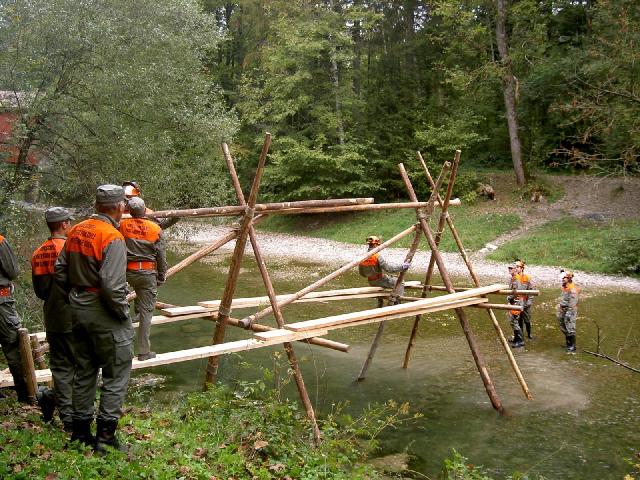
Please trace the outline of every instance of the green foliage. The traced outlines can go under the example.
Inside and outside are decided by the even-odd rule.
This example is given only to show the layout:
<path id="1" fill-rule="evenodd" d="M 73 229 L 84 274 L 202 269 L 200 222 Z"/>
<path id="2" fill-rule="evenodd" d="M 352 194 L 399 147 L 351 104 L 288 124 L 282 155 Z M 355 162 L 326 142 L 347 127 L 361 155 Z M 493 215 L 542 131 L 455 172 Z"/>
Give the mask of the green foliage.
<path id="1" fill-rule="evenodd" d="M 594 272 L 611 273 L 637 274 L 638 253 L 638 238 L 640 238 L 640 221 L 615 221 L 599 222 L 570 218 L 552 221 L 533 230 L 522 237 L 507 243 L 491 254 L 489 258 L 501 261 L 511 261 L 515 258 L 523 258 L 533 264 L 549 265 Z"/>
<path id="2" fill-rule="evenodd" d="M 445 460 L 444 465 L 443 475 L 446 480 L 492 480 L 492 478 L 487 475 L 482 468 L 469 464 L 468 459 L 463 456 L 453 449 L 451 457 Z"/>
<path id="3" fill-rule="evenodd" d="M 380 190 L 381 182 L 370 174 L 376 165 L 354 146 L 348 145 L 343 148 L 326 149 L 307 147 L 288 138 L 284 138 L 272 155 L 269 167 L 265 172 L 264 187 L 265 196 L 274 200 L 297 200 L 325 198 L 356 197 L 365 197 L 373 195 Z"/>
<path id="4" fill-rule="evenodd" d="M 0 459 L 0 475 L 4 478 L 42 478 L 54 473 L 60 478 L 121 478 L 162 479 L 166 478 L 307 479 L 370 479 L 379 477 L 372 468 L 362 463 L 365 454 L 375 446 L 374 438 L 384 429 L 411 418 L 406 404 L 399 405 L 392 403 L 374 406 L 355 419 L 345 415 L 338 409 L 321 423 L 323 441 L 316 446 L 310 435 L 311 429 L 304 411 L 295 404 L 281 398 L 278 392 L 259 388 L 250 392 L 245 388 L 237 392 L 225 386 L 216 386 L 203 393 L 194 393 L 170 406 L 152 411 L 148 408 L 131 407 L 119 423 L 119 436 L 132 447 L 129 455 L 113 451 L 103 458 L 84 450 L 66 447 L 67 436 L 55 426 L 42 424 L 35 409 L 17 407 L 15 403 L 7 401 L 0 404 L 0 420 L 2 424 Z"/>
<path id="5" fill-rule="evenodd" d="M 20 94 L 9 99 L 19 116 L 13 141 L 22 152 L 35 147 L 43 159 L 41 171 L 44 189 L 57 198 L 91 198 L 96 184 L 134 178 L 144 184 L 158 184 L 178 169 L 188 172 L 198 158 L 210 158 L 221 139 L 229 139 L 235 128 L 233 117 L 226 112 L 217 89 L 211 85 L 202 68 L 202 58 L 214 49 L 220 37 L 212 16 L 202 12 L 197 2 L 192 0 L 130 2 L 122 0 L 77 2 L 69 0 L 29 0 L 2 4 L 0 8 L 2 49 L 0 55 L 0 88 Z M 185 188 L 174 200 L 190 204 L 200 200 L 203 194 L 190 198 L 191 189 Z M 206 193 L 215 193 L 220 179 L 208 172 L 209 184 Z M 161 188 L 152 188 L 161 202 L 168 198 L 166 184 Z M 7 193 L 13 194 L 18 186 L 13 183 Z M 184 188 L 184 184 L 176 182 L 176 188 Z"/>

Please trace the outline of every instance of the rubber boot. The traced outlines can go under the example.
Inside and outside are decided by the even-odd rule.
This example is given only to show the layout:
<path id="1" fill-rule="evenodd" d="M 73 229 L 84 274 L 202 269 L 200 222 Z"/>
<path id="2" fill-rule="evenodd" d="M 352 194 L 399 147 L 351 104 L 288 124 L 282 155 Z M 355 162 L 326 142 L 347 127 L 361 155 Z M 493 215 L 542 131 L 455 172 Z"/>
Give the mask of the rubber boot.
<path id="1" fill-rule="evenodd" d="M 23 403 L 31 403 L 28 391 L 26 382 L 22 374 L 22 368 L 18 366 L 14 365 L 9 365 L 9 370 L 13 377 L 14 381 L 14 390 L 16 391 L 18 402 Z"/>
<path id="2" fill-rule="evenodd" d="M 118 422 L 117 420 L 106 420 L 98 419 L 97 422 L 96 443 L 95 450 L 98 454 L 103 455 L 107 453 L 107 447 L 126 452 L 128 449 L 126 445 L 121 445 L 116 435 L 116 431 Z"/>
<path id="3" fill-rule="evenodd" d="M 40 407 L 42 411 L 42 418 L 45 423 L 51 422 L 53 418 L 56 404 L 55 400 L 55 396 L 53 390 L 49 388 L 45 387 L 40 387 L 38 393 L 37 400 Z"/>
<path id="4" fill-rule="evenodd" d="M 525 345 L 524 341 L 523 341 L 521 332 L 515 332 L 514 330 L 514 338 L 512 342 L 511 343 L 511 347 L 514 348 L 524 347 Z"/>
<path id="5" fill-rule="evenodd" d="M 575 353 L 576 351 L 576 339 L 575 335 L 570 335 L 566 337 L 568 340 L 567 353 Z"/>
<path id="6" fill-rule="evenodd" d="M 526 325 L 527 337 L 530 340 L 534 339 L 533 338 L 532 333 L 531 335 L 532 327 L 531 323 L 527 323 Z"/>
<path id="7" fill-rule="evenodd" d="M 95 448 L 96 441 L 95 437 L 91 434 L 91 428 L 92 420 L 78 420 L 74 419 L 72 422 L 72 429 L 71 442 L 76 441 L 92 448 Z"/>

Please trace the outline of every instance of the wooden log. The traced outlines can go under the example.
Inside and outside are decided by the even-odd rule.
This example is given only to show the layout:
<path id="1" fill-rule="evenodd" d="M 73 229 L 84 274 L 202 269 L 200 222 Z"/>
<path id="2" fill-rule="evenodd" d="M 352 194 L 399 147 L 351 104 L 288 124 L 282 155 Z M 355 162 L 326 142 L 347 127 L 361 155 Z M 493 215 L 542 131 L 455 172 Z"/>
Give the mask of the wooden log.
<path id="1" fill-rule="evenodd" d="M 357 288 L 337 289 L 311 292 L 295 301 L 300 302 L 308 301 L 312 299 L 321 299 L 327 297 L 334 297 L 342 299 L 357 298 L 369 298 L 360 296 L 366 294 L 375 294 L 375 296 L 388 296 L 390 291 L 382 287 L 355 287 Z M 233 308 L 254 307 L 265 303 L 269 301 L 269 297 L 264 296 L 258 297 L 250 297 L 234 298 L 232 305 Z M 199 306 L 210 309 L 217 309 L 220 304 L 220 300 L 211 300 L 207 301 L 198 302 Z M 282 294 L 276 296 L 279 302 L 286 299 L 295 298 L 295 294 Z M 420 281 L 409 281 L 405 283 L 405 287 L 411 287 L 420 285 Z"/>
<path id="2" fill-rule="evenodd" d="M 477 297 L 490 292 L 505 287 L 501 284 L 496 284 L 471 290 L 464 292 L 457 292 L 436 297 L 422 299 L 406 304 L 401 304 L 372 309 L 356 312 L 352 312 L 324 318 L 319 322 L 316 320 L 310 320 L 286 325 L 285 328 L 297 331 L 300 330 L 317 328 L 318 325 L 322 325 L 321 329 L 334 324 L 354 322 L 363 319 L 383 316 L 387 314 L 391 314 L 411 312 L 420 308 L 446 304 L 455 301 L 468 298 Z"/>
<path id="3" fill-rule="evenodd" d="M 285 215 L 308 214 L 331 213 L 337 213 L 382 210 L 407 209 L 425 208 L 428 202 L 406 202 L 404 203 L 387 203 L 364 205 L 357 205 L 334 207 L 300 208 L 274 211 L 264 211 L 263 213 L 267 215 Z M 450 205 L 457 206 L 461 205 L 460 199 L 452 199 Z"/>
<path id="4" fill-rule="evenodd" d="M 502 304 L 488 303 L 482 303 L 484 304 L 474 305 L 475 308 L 491 309 L 508 310 L 514 310 L 523 311 L 524 307 L 517 305 Z M 411 302 L 419 300 L 419 298 L 415 297 L 401 296 L 400 299 L 406 302 Z"/>
<path id="5" fill-rule="evenodd" d="M 309 286 L 292 295 L 290 299 L 283 300 L 282 302 L 277 302 L 280 308 L 292 302 L 296 299 L 300 298 L 317 289 L 324 285 L 333 279 L 357 265 L 362 261 L 368 258 L 415 231 L 417 227 L 413 225 L 380 245 L 374 249 L 370 250 L 365 254 L 352 261 Z M 273 309 L 269 307 L 247 317 L 243 318 L 241 321 L 245 329 L 252 323 L 257 320 L 263 318 L 272 313 Z"/>
<path id="6" fill-rule="evenodd" d="M 372 198 L 347 198 L 343 199 L 311 200 L 260 204 L 255 204 L 252 208 L 257 212 L 261 213 L 266 212 L 273 213 L 278 211 L 299 208 L 301 209 L 372 204 L 375 200 Z M 185 209 L 158 211 L 151 212 L 147 216 L 155 218 L 198 217 L 225 216 L 236 216 L 243 215 L 245 211 L 245 206 L 240 205 L 236 206 L 208 207 L 205 208 Z"/>
<path id="7" fill-rule="evenodd" d="M 536 289 L 532 290 L 505 289 L 491 294 L 504 295 L 524 295 L 535 296 L 540 295 L 540 290 Z M 444 286 L 438 286 L 428 285 L 427 288 L 433 291 L 447 291 L 447 288 Z M 477 288 L 475 287 L 455 287 L 454 290 L 457 291 L 462 291 L 467 290 L 471 288 Z"/>
<path id="8" fill-rule="evenodd" d="M 255 333 L 254 337 L 261 340 L 273 340 L 283 335 L 288 331 L 292 331 L 287 327 L 294 327 L 298 332 L 330 331 L 338 329 L 354 327 L 372 323 L 385 322 L 392 320 L 400 319 L 415 315 L 417 311 L 424 314 L 464 307 L 480 305 L 487 301 L 487 298 L 477 297 L 460 299 L 449 302 L 421 307 L 414 310 L 388 313 L 382 316 L 370 317 L 363 316 L 356 320 L 336 322 L 330 317 L 289 324 L 285 328 L 263 333 Z M 316 322 L 311 324 L 307 324 L 305 328 L 299 330 L 296 328 L 307 322 Z"/>
<path id="9" fill-rule="evenodd" d="M 487 312 L 510 363 L 511 367 L 515 374 L 527 399 L 531 400 L 533 397 L 518 366 L 514 356 L 495 315 L 490 308 Z M 444 228 L 443 220 L 445 220 L 450 230 L 465 264 L 476 287 L 480 285 L 479 279 L 475 273 L 473 266 L 454 224 L 448 213 L 446 206 L 446 198 L 442 210 L 439 226 L 439 231 Z M 419 152 L 418 153 L 418 158 L 423 168 L 429 182 L 433 183 L 427 167 Z M 460 156 L 456 155 L 452 174 L 456 174 Z M 425 281 L 426 286 L 430 281 Z"/>
<path id="10" fill-rule="evenodd" d="M 386 324 L 382 322 L 378 325 L 378 329 L 370 347 L 368 354 L 357 378 L 358 381 L 362 381 L 366 378 L 366 373 L 373 360 Z M 426 219 L 432 214 L 436 196 L 447 171 L 450 166 L 449 162 L 445 162 L 439 176 L 438 181 L 432 192 L 431 196 L 423 212 L 416 211 L 417 215 L 423 215 Z M 389 300 L 389 304 L 397 303 L 399 294 L 406 272 L 402 271 L 396 280 L 393 295 Z M 416 250 L 419 245 L 420 239 L 422 235 L 418 228 L 415 237 L 404 261 L 411 263 Z"/>
<path id="11" fill-rule="evenodd" d="M 319 443 L 321 436 L 317 423 L 313 407 L 309 398 L 293 347 L 289 341 L 283 344 L 289 362 L 300 398 L 308 417 L 312 424 L 315 441 Z M 274 311 L 274 317 L 279 328 L 283 327 L 285 322 L 277 303 L 276 294 L 271 280 L 256 236 L 254 227 L 249 225 L 248 230 L 250 242 L 272 307 Z M 224 156 L 227 163 L 239 204 L 244 205 L 246 204 L 245 200 L 228 147 L 224 142 L 222 146 Z"/>
<path id="12" fill-rule="evenodd" d="M 230 317 L 232 300 L 234 295 L 238 277 L 252 219 L 254 215 L 261 178 L 263 174 L 267 155 L 271 141 L 271 134 L 267 132 L 265 138 L 249 196 L 245 209 L 245 213 L 241 223 L 233 255 L 231 259 L 227 281 L 222 297 L 219 309 L 219 316 L 212 342 L 215 345 L 223 342 L 226 328 L 226 320 Z M 216 379 L 219 361 L 217 356 L 211 356 L 208 361 L 204 389 L 210 383 L 214 383 Z"/>
<path id="13" fill-rule="evenodd" d="M 470 325 L 462 308 L 456 308 L 455 310 L 472 353 L 475 362 L 488 395 L 494 408 L 502 414 L 506 413 L 498 396 L 485 364 L 484 359 L 480 351 Z M 437 265 L 443 282 L 451 294 L 458 294 L 463 292 L 454 293 L 454 288 L 443 260 L 430 228 L 425 219 L 419 218 L 422 229 L 431 249 L 431 254 Z M 416 195 L 403 164 L 399 164 L 399 169 L 411 201 L 417 201 Z M 459 158 L 459 149 L 455 156 Z"/>
<path id="14" fill-rule="evenodd" d="M 37 404 L 37 383 L 33 355 L 29 333 L 26 328 L 18 328 L 19 344 L 23 374 L 23 378 L 26 383 L 27 394 L 29 403 L 33 404 Z"/>

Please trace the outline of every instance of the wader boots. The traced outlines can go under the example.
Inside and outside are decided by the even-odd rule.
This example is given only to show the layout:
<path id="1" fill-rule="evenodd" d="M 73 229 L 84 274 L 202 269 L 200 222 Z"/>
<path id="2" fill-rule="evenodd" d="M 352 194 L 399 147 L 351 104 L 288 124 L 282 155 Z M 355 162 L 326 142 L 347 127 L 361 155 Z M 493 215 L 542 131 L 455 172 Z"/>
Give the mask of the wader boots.
<path id="1" fill-rule="evenodd" d="M 106 447 L 110 447 L 125 452 L 128 450 L 127 445 L 121 445 L 115 433 L 117 428 L 118 420 L 105 420 L 97 419 L 96 445 L 95 448 L 96 453 L 103 455 L 108 451 Z"/>
<path id="2" fill-rule="evenodd" d="M 568 335 L 567 338 L 567 353 L 572 353 L 576 352 L 576 336 L 574 335 Z"/>
<path id="3" fill-rule="evenodd" d="M 49 388 L 45 387 L 39 387 L 37 398 L 37 402 L 41 409 L 43 422 L 47 423 L 51 422 L 53 418 L 56 405 L 55 396 L 53 390 Z"/>
<path id="4" fill-rule="evenodd" d="M 78 420 L 74 419 L 72 422 L 72 430 L 71 441 L 77 441 L 94 449 L 96 444 L 96 439 L 91 433 L 91 429 L 92 419 L 86 420 Z"/>
<path id="5" fill-rule="evenodd" d="M 512 341 L 511 342 L 511 346 L 514 348 L 524 347 L 525 345 L 524 341 L 522 337 L 522 333 L 517 331 L 514 331 L 514 336 Z"/>

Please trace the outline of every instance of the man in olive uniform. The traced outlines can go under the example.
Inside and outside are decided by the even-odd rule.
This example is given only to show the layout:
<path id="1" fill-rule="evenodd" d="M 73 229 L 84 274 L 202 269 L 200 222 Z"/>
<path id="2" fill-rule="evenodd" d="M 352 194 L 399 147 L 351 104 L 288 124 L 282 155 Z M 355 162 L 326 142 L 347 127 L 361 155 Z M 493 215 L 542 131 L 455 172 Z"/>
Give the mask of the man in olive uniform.
<path id="1" fill-rule="evenodd" d="M 396 284 L 397 278 L 386 274 L 387 273 L 400 272 L 408 270 L 410 264 L 406 262 L 399 264 L 395 264 L 391 262 L 379 253 L 375 254 L 359 263 L 359 272 L 361 276 L 367 277 L 370 286 L 374 286 L 393 289 Z M 380 238 L 376 236 L 369 236 L 366 240 L 368 246 L 368 250 L 372 250 L 381 244 Z M 402 296 L 404 292 L 404 283 L 397 295 Z"/>
<path id="2" fill-rule="evenodd" d="M 127 282 L 132 286 L 136 293 L 135 304 L 135 320 L 139 322 L 138 329 L 138 360 L 143 361 L 153 358 L 157 355 L 150 348 L 150 334 L 151 322 L 157 295 L 157 287 L 165 281 L 167 266 L 164 241 L 161 227 L 156 223 L 144 217 L 146 208 L 143 200 L 139 197 L 132 197 L 128 202 L 129 211 L 132 218 L 122 219 L 120 223 L 120 231 L 124 236 L 127 249 Z"/>
<path id="3" fill-rule="evenodd" d="M 507 314 L 513 331 L 513 337 L 510 341 L 512 347 L 517 348 L 522 347 L 525 345 L 523 337 L 522 328 L 520 317 L 521 311 L 519 310 L 509 310 Z M 509 273 L 510 277 L 509 282 L 509 289 L 513 291 L 517 289 L 517 264 L 513 264 L 508 266 Z M 516 294 L 512 294 L 507 297 L 507 302 L 511 305 L 515 305 L 517 301 Z"/>
<path id="4" fill-rule="evenodd" d="M 50 367 L 54 383 L 53 390 L 45 389 L 41 392 L 39 400 L 42 407 L 44 422 L 52 420 L 54 407 L 56 406 L 65 431 L 72 432 L 72 392 L 75 369 L 75 360 L 73 352 L 71 333 L 72 328 L 71 313 L 66 294 L 54 280 L 54 268 L 57 257 L 64 247 L 67 234 L 71 226 L 72 217 L 67 210 L 61 207 L 51 207 L 45 211 L 45 219 L 51 236 L 33 252 L 31 260 L 33 288 L 37 296 L 44 301 L 43 314 L 50 355 Z"/>
<path id="5" fill-rule="evenodd" d="M 532 332 L 531 317 L 532 301 L 533 297 L 529 295 L 517 295 L 517 304 L 522 306 L 523 309 L 519 317 L 520 329 L 526 328 L 527 336 L 529 340 L 533 340 Z M 521 290 L 531 290 L 535 288 L 530 276 L 524 272 L 525 268 L 525 262 L 518 259 L 515 263 L 516 271 L 515 281 L 516 289 Z"/>
<path id="6" fill-rule="evenodd" d="M 567 354 L 576 352 L 576 330 L 577 306 L 579 295 L 579 290 L 572 281 L 574 276 L 572 272 L 563 272 L 562 281 L 562 295 L 557 308 L 557 318 L 560 329 L 565 334 Z"/>
<path id="7" fill-rule="evenodd" d="M 73 346 L 77 364 L 73 390 L 73 433 L 71 439 L 94 446 L 97 452 L 103 452 L 105 446 L 120 447 L 115 434 L 125 398 L 132 365 L 134 332 L 129 315 L 129 307 L 126 297 L 126 248 L 123 236 L 117 229 L 124 210 L 124 192 L 121 186 L 103 185 L 97 189 L 94 215 L 71 228 L 64 248 L 58 258 L 55 268 L 56 281 L 67 291 L 72 313 Z M 91 433 L 99 368 L 102 368 L 102 385 L 97 420 L 97 431 L 95 439 Z"/>
<path id="8" fill-rule="evenodd" d="M 22 326 L 20 318 L 15 308 L 15 300 L 13 296 L 13 288 L 12 280 L 18 276 L 19 272 L 18 260 L 6 238 L 0 234 L 0 343 L 13 378 L 18 401 L 25 403 L 30 402 L 26 383 L 24 378 L 20 354 L 18 330 Z"/>

